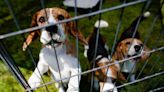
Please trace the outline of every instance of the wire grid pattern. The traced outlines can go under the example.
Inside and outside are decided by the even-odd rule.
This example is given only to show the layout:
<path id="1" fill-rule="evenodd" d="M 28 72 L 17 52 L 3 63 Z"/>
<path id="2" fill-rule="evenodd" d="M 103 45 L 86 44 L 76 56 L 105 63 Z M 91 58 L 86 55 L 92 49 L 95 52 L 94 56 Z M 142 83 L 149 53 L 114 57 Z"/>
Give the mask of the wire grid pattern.
<path id="1" fill-rule="evenodd" d="M 71 21 L 75 21 L 77 25 L 78 23 L 76 22 L 80 19 L 88 17 L 95 15 L 100 14 L 111 11 L 118 9 L 122 9 L 120 15 L 120 21 L 118 22 L 117 31 L 116 29 L 115 39 L 113 43 L 111 55 L 114 51 L 115 45 L 116 45 L 118 32 L 120 31 L 121 21 L 122 23 L 122 17 L 124 12 L 124 8 L 130 6 L 141 3 L 145 3 L 141 11 L 141 15 L 144 11 L 149 5 L 150 4 L 150 0 L 139 0 L 127 3 L 126 2 L 125 4 L 126 0 L 124 0 L 123 4 L 109 8 L 103 9 L 101 9 L 102 5 L 103 4 L 100 4 L 99 8 L 100 9 L 94 12 L 91 12 L 87 14 L 79 15 L 78 17 L 77 12 L 78 12 L 76 6 L 76 0 L 75 1 L 75 9 L 74 7 L 75 14 L 74 14 L 75 16 L 69 19 L 66 19 L 53 24 L 49 24 L 44 26 L 38 27 L 34 27 L 21 30 L 18 22 L 8 0 L 4 0 L 6 4 L 7 4 L 11 14 L 13 18 L 16 25 L 18 31 L 9 33 L 7 34 L 0 35 L 0 40 L 13 36 L 22 34 L 34 31 L 35 30 L 47 27 L 58 24 Z M 137 80 L 136 80 L 132 82 L 126 83 L 116 87 L 119 88 L 126 86 L 149 79 L 157 76 L 162 75 L 164 74 L 164 71 L 150 75 L 140 79 L 138 79 L 140 75 L 144 69 L 148 61 L 146 61 L 141 70 L 138 76 L 137 75 Z M 79 75 L 70 76 L 72 77 L 85 74 L 96 71 L 97 70 L 108 67 L 111 65 L 115 64 L 117 63 L 113 63 L 100 67 L 94 68 L 90 70 L 88 70 L 78 74 Z M 158 12 L 156 15 L 156 16 L 153 21 L 150 27 L 149 32 L 145 38 L 144 44 L 146 44 L 147 41 L 150 35 L 153 30 L 153 28 L 159 16 Z M 41 87 L 46 86 L 50 84 L 64 80 L 65 79 L 60 79 L 62 80 L 57 80 L 46 83 L 43 81 L 44 84 L 41 85 L 37 88 Z M 164 47 L 162 47 L 156 48 L 154 45 L 154 49 L 153 49 L 149 52 L 145 52 L 148 53 L 153 53 L 157 51 L 162 51 L 164 48 Z M 142 56 L 140 55 L 142 54 L 135 56 L 121 60 L 119 63 L 128 61 L 129 60 L 138 57 Z M 30 55 L 31 58 L 35 66 L 36 66 L 36 64 L 30 49 L 29 47 L 27 50 Z M 44 10 L 45 7 L 44 0 L 40 0 L 41 4 L 41 6 Z M 24 87 L 26 91 L 30 91 L 29 92 L 38 88 L 32 89 L 28 87 Z M 162 87 L 149 91 L 151 92 L 164 89 Z M 76 43 L 77 53 L 79 53 L 78 50 L 78 40 L 76 40 Z M 136 31 L 138 27 L 140 20 L 137 22 L 137 26 L 135 30 Z M 46 87 L 46 91 L 49 92 L 48 88 Z M 164 29 L 162 29 L 163 31 L 160 33 L 164 34 L 163 33 Z M 19 69 L 16 69 L 16 71 L 19 71 Z M 100 2 L 104 1 L 102 0 L 100 0 Z M 3 60 L 2 54 L 1 57 Z M 78 28 L 76 25 L 76 29 Z M 159 39 L 161 39 L 160 37 L 159 35 Z M 156 42 L 158 43 L 158 39 Z M 99 17 L 100 19 L 102 18 L 100 17 Z M 135 34 L 136 33 L 132 34 L 135 35 Z M 20 83 L 22 82 L 20 81 L 19 81 Z M 160 8 L 159 11 L 161 8 L 160 6 Z M 78 54 L 77 55 L 78 57 Z"/>

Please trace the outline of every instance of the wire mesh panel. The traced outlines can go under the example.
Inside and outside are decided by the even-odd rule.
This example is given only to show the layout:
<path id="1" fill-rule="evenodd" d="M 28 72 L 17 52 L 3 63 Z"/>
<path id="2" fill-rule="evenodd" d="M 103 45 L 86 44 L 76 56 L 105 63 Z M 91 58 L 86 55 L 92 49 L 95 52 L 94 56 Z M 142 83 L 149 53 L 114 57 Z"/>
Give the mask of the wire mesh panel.
<path id="1" fill-rule="evenodd" d="M 3 87 L 7 86 L 7 88 L 0 90 L 3 92 L 10 90 L 11 91 L 20 91 L 19 88 L 26 91 L 31 92 L 31 91 L 60 92 L 66 91 L 67 92 L 105 92 L 112 91 L 117 92 L 121 91 L 134 92 L 144 92 L 151 91 L 149 92 L 162 91 L 163 89 L 164 83 L 163 73 L 164 75 L 163 60 L 163 54 L 164 44 L 163 40 L 164 26 L 163 18 L 164 14 L 163 7 L 164 0 L 155 1 L 147 0 L 97 0 L 95 7 L 86 8 L 87 5 L 93 5 L 87 3 L 87 0 L 81 4 L 85 4 L 85 8 L 79 7 L 78 6 L 82 0 L 69 0 L 75 4 L 70 6 L 64 6 L 67 0 L 63 1 L 57 0 L 56 1 L 50 0 L 25 1 L 17 0 L 5 0 L 0 2 L 1 8 L 0 31 L 1 29 L 0 38 L 0 57 L 4 63 L 0 64 L 2 66 L 6 65 L 16 80 L 20 83 L 21 87 L 19 85 L 11 88 L 11 90 L 7 85 L 14 84 L 13 81 L 5 82 L 3 77 L 11 75 L 3 75 L 3 69 L 2 72 L 2 76 L 0 85 Z M 119 55 L 115 55 L 118 47 L 122 45 L 121 40 L 123 32 L 126 30 L 133 30 L 133 34 L 130 34 L 132 39 L 132 43 L 126 43 L 127 47 L 127 53 L 123 55 L 124 59 L 116 59 Z M 138 43 L 138 39 L 136 42 L 136 36 L 139 32 L 140 36 L 139 41 L 142 41 L 142 47 L 134 46 L 135 50 L 148 47 L 149 50 L 133 55 L 129 54 L 134 43 Z M 100 55 L 96 54 L 101 52 L 100 45 L 104 40 L 108 55 L 107 60 L 111 62 L 102 61 L 98 61 L 105 58 Z M 83 54 L 84 50 L 92 48 L 94 50 L 91 56 L 94 57 L 89 61 Z M 132 66 L 129 73 L 122 70 L 128 68 L 123 66 L 133 61 L 137 62 L 135 66 Z M 111 67 L 117 65 L 119 66 L 116 78 L 109 76 L 115 73 L 111 69 Z M 88 40 L 92 32 L 95 33 L 95 39 L 90 42 L 93 42 L 92 46 L 88 48 L 89 44 Z M 102 28 L 100 21 L 96 26 L 95 22 L 103 20 L 109 24 Z M 143 61 L 139 61 L 145 53 L 149 55 L 149 57 Z M 119 73 L 123 74 L 125 80 L 120 80 L 119 77 L 120 77 Z M 135 77 L 132 77 L 134 73 L 133 70 L 135 67 Z M 56 32 L 50 31 L 56 28 Z M 38 38 L 34 42 L 33 38 Z M 36 83 L 31 85 L 31 81 Z M 46 38 L 51 39 L 47 42 Z M 102 41 L 98 41 L 103 37 Z M 123 51 L 118 53 L 124 53 L 124 49 Z M 47 62 L 49 61 L 55 61 L 53 62 Z M 32 39 L 25 39 L 30 38 Z"/>

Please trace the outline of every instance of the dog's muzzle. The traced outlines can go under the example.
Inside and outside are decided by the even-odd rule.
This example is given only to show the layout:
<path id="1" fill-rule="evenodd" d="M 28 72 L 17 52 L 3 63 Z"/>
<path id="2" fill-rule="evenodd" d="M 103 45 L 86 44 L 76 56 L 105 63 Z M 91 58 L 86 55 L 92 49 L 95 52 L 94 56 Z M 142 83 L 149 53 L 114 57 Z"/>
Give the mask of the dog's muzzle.
<path id="1" fill-rule="evenodd" d="M 48 31 L 52 37 L 52 34 L 57 33 L 58 28 L 57 25 L 53 25 L 53 26 L 46 27 L 46 31 Z"/>

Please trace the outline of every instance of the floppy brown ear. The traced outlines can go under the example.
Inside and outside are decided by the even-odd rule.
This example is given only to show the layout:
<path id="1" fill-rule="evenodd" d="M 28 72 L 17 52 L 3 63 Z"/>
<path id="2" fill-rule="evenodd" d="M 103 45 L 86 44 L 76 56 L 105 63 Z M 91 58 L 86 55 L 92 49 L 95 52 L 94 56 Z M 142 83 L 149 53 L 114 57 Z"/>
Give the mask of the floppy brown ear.
<path id="1" fill-rule="evenodd" d="M 124 56 L 122 52 L 122 46 L 121 48 L 122 43 L 119 43 L 117 46 L 116 50 L 113 57 L 111 57 L 115 60 L 121 60 L 125 57 Z"/>
<path id="2" fill-rule="evenodd" d="M 74 37 L 76 37 L 76 35 L 78 35 L 78 39 L 83 43 L 81 44 L 85 45 L 87 44 L 87 42 L 85 38 L 82 33 L 78 30 L 76 28 L 76 23 L 73 21 L 71 21 L 67 23 L 67 27 L 70 27 L 68 28 L 67 28 L 69 33 L 70 34 Z M 69 17 L 70 19 L 70 16 Z"/>
<path id="3" fill-rule="evenodd" d="M 37 31 L 30 32 L 26 39 L 26 40 L 23 44 L 23 48 L 22 46 L 24 52 L 29 44 L 30 46 L 30 43 L 40 35 L 40 31 L 39 30 L 35 30 Z M 37 13 L 35 13 L 32 18 L 31 25 L 31 27 L 39 26 L 37 24 Z"/>
<path id="4" fill-rule="evenodd" d="M 145 61 L 146 60 L 150 57 L 150 53 L 145 53 L 145 52 L 149 52 L 151 50 L 146 46 L 145 45 L 143 49 L 144 51 L 143 55 L 141 57 L 141 61 Z"/>

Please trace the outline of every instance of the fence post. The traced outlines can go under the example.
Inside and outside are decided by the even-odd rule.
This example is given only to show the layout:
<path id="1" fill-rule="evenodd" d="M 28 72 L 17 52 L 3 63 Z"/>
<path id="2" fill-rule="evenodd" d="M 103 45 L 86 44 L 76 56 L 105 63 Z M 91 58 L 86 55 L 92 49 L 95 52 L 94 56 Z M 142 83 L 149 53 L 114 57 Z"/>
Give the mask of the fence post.
<path id="1" fill-rule="evenodd" d="M 1 39 L 0 41 L 0 57 L 4 63 L 5 63 L 8 68 L 13 74 L 16 78 L 18 82 L 23 86 L 21 87 L 25 87 L 23 88 L 28 92 L 33 92 L 27 89 L 30 89 L 30 87 L 27 82 L 23 75 L 16 64 L 15 65 L 14 60 L 5 47 L 5 46 L 2 41 Z"/>

